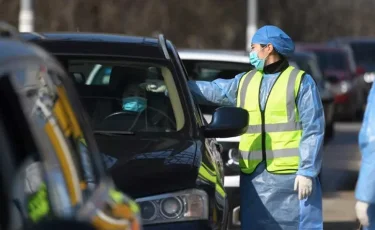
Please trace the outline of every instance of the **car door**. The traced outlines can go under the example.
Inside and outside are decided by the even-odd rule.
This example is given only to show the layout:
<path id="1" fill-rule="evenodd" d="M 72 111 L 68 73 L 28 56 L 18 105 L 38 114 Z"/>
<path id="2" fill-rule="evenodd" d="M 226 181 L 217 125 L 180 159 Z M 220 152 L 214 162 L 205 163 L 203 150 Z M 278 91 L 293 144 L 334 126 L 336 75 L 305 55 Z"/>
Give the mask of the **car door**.
<path id="1" fill-rule="evenodd" d="M 220 145 L 215 138 L 206 138 L 200 132 L 199 136 L 203 140 L 205 152 L 201 153 L 206 155 L 202 157 L 202 163 L 201 168 L 205 163 L 212 172 L 216 177 L 216 183 L 215 187 L 216 191 L 215 199 L 217 203 L 222 207 L 222 225 L 225 226 L 227 225 L 228 208 L 228 200 L 227 195 L 224 188 L 224 168 L 221 153 L 221 149 Z M 208 124 L 203 115 L 197 102 L 194 98 L 190 91 L 188 91 L 189 96 L 192 100 L 192 105 L 197 124 L 201 130 L 203 126 Z M 185 67 L 176 50 L 177 49 L 173 49 L 173 54 L 176 62 L 179 67 L 183 73 L 185 80 L 189 81 L 187 72 Z"/>
<path id="2" fill-rule="evenodd" d="M 221 145 L 217 142 L 216 138 L 204 138 L 204 143 L 211 162 L 216 172 L 216 175 L 218 180 L 222 187 L 224 186 L 224 168 L 221 153 L 222 149 Z M 202 114 L 200 105 L 198 104 L 196 100 L 193 100 L 193 108 L 197 123 L 200 128 L 203 126 L 208 124 L 211 120 L 208 121 L 203 114 Z M 185 67 L 177 52 L 174 52 L 175 57 L 178 64 L 181 68 L 183 73 L 186 80 L 187 81 L 189 81 L 188 76 L 188 72 L 187 72 Z M 194 98 L 192 94 L 189 91 L 189 94 L 190 98 Z M 211 115 L 213 111 L 209 114 Z"/>

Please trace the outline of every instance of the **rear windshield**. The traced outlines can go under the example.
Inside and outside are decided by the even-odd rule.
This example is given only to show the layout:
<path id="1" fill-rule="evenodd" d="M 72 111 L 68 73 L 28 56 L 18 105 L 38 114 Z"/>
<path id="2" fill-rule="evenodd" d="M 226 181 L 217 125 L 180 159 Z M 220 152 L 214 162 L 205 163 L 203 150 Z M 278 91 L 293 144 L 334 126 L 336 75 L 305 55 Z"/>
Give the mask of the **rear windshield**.
<path id="1" fill-rule="evenodd" d="M 331 70 L 339 70 L 346 71 L 349 69 L 348 64 L 347 57 L 345 52 L 331 51 L 314 51 L 314 52 L 317 56 L 319 64 L 320 67 L 322 71 Z"/>
<path id="2" fill-rule="evenodd" d="M 112 132 L 130 132 L 134 133 L 147 132 L 175 132 L 180 130 L 184 125 L 184 114 L 174 79 L 172 73 L 167 65 L 160 64 L 141 61 L 108 60 L 101 58 L 60 57 L 67 69 L 76 84 L 81 100 L 90 118 L 95 131 Z M 146 91 L 147 84 L 155 84 L 159 86 L 163 86 L 168 89 L 158 93 Z"/>
<path id="3" fill-rule="evenodd" d="M 362 65 L 366 67 L 367 65 L 371 65 L 374 66 L 375 64 L 375 42 L 365 42 L 362 43 L 358 42 L 354 42 L 356 43 L 351 43 L 351 45 L 356 63 L 358 65 Z"/>

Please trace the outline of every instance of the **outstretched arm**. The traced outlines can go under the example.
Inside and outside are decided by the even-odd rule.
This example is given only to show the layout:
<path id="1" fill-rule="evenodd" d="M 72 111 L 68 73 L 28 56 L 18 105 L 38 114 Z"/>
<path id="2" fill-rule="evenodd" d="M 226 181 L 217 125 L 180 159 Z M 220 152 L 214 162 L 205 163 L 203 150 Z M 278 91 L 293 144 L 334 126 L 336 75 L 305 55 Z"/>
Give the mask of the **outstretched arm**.
<path id="1" fill-rule="evenodd" d="M 236 99 L 240 80 L 245 73 L 237 74 L 233 79 L 217 79 L 211 82 L 207 81 L 189 81 L 188 84 L 190 90 L 197 101 L 201 104 L 212 104 L 232 106 L 236 106 Z"/>

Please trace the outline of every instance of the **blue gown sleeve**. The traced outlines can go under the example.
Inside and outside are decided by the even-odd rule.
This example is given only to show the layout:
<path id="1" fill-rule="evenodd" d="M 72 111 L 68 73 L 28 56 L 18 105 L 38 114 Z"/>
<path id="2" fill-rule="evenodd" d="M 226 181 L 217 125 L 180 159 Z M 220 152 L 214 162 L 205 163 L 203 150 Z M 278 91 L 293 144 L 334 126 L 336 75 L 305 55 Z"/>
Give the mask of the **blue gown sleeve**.
<path id="1" fill-rule="evenodd" d="M 322 146 L 324 141 L 325 123 L 324 110 L 317 85 L 310 75 L 306 74 L 302 80 L 299 93 L 297 97 L 297 106 L 303 130 L 299 149 L 300 157 L 299 169 L 296 174 L 309 177 L 316 177 L 320 171 L 322 163 Z"/>
<path id="2" fill-rule="evenodd" d="M 233 79 L 217 79 L 211 82 L 207 81 L 189 81 L 188 84 L 189 88 L 195 99 L 200 104 L 208 104 L 208 105 L 212 104 L 224 106 L 236 106 L 237 94 L 240 80 L 245 73 L 237 74 Z"/>
<path id="3" fill-rule="evenodd" d="M 361 166 L 359 172 L 359 176 L 356 189 L 355 194 L 356 199 L 368 203 L 375 204 L 375 85 L 373 82 L 372 88 L 369 94 L 367 103 L 368 102 L 364 116 L 363 123 L 359 135 L 359 144 L 360 150 L 362 154 L 362 159 Z"/>

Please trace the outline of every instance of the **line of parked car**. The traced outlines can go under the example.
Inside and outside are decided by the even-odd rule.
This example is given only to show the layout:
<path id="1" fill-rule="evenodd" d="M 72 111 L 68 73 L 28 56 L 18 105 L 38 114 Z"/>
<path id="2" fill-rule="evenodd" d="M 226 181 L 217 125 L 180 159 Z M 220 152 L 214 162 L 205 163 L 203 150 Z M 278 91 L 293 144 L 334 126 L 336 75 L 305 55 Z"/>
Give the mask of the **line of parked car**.
<path id="1" fill-rule="evenodd" d="M 157 38 L 136 37 L 117 35 L 86 33 L 21 33 L 20 38 L 50 53 L 55 58 L 48 58 L 47 69 L 59 68 L 64 69 L 60 74 L 68 83 L 64 87 L 75 96 L 73 100 L 79 101 L 75 108 L 90 128 L 85 128 L 92 137 L 94 153 L 90 153 L 96 157 L 100 151 L 107 161 L 108 173 L 116 189 L 132 197 L 138 206 L 128 210 L 136 223 L 136 211 L 139 207 L 142 224 L 128 225 L 129 229 L 136 230 L 143 228 L 151 230 L 168 229 L 240 229 L 239 181 L 238 152 L 239 137 L 248 129 L 248 112 L 239 108 L 198 105 L 188 88 L 187 80 L 214 80 L 218 78 L 232 78 L 237 74 L 251 70 L 248 53 L 243 51 L 195 50 L 177 50 L 172 43 L 161 35 Z M 290 64 L 305 71 L 313 76 L 320 91 L 326 118 L 326 142 L 334 136 L 334 122 L 339 119 L 355 119 L 361 115 L 366 104 L 366 95 L 374 78 L 375 62 L 372 66 L 371 46 L 375 46 L 375 41 L 338 40 L 327 44 L 298 44 L 295 54 L 289 58 Z M 141 110 L 124 110 L 126 98 L 140 96 L 147 99 Z M 167 88 L 168 94 L 147 91 L 143 85 L 161 80 Z M 41 59 L 48 56 L 35 49 L 33 55 Z M 94 193 L 85 194 L 85 201 L 95 203 L 91 198 L 95 197 Z M 95 219 L 96 226 L 106 229 L 102 223 Z M 90 213 L 89 208 L 83 208 L 82 213 Z M 134 204 L 133 200 L 127 199 L 127 204 Z M 25 85 L 25 91 L 32 93 L 29 88 Z M 23 71 L 34 73 L 27 68 Z"/>

